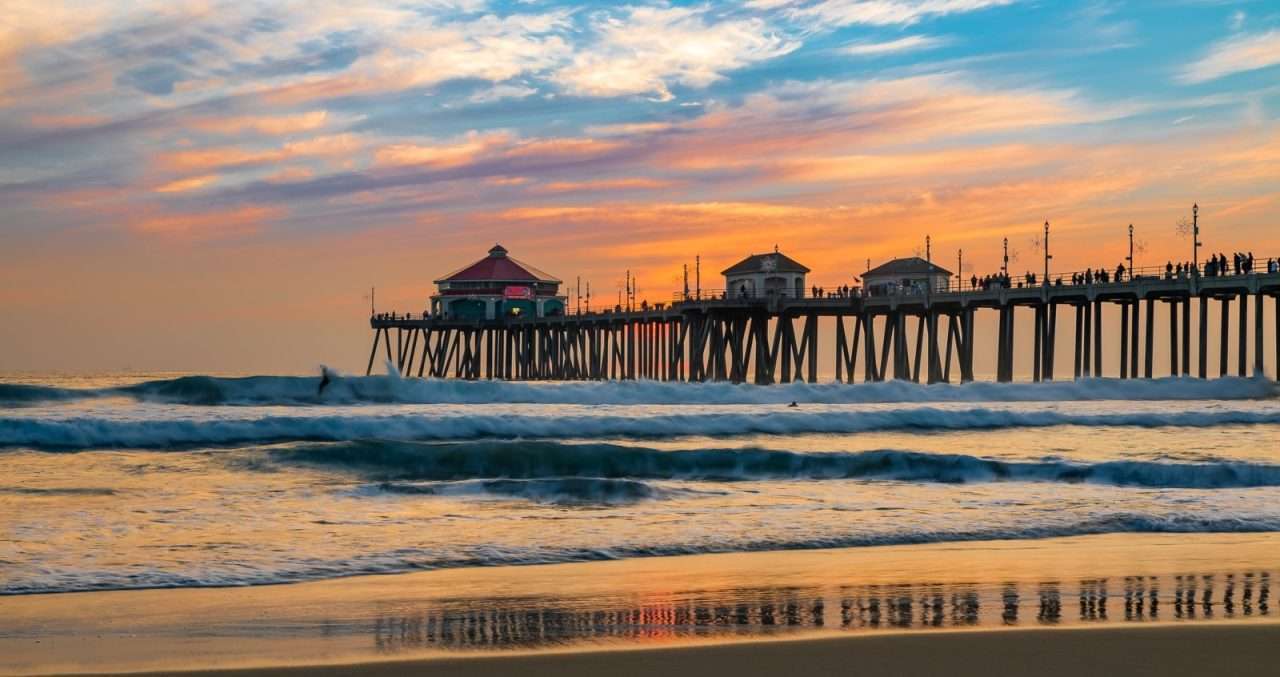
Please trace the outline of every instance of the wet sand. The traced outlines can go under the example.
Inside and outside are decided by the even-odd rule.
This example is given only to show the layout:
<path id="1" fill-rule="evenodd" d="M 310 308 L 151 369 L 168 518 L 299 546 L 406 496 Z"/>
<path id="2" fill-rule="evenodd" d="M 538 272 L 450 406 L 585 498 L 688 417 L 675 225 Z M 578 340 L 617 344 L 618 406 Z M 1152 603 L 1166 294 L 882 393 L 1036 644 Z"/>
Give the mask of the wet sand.
<path id="1" fill-rule="evenodd" d="M 1169 625 L 1051 630 L 962 631 L 913 635 L 900 634 L 684 647 L 372 663 L 322 667 L 290 667 L 198 672 L 187 674 L 215 677 L 295 677 L 300 675 L 371 677 L 431 676 L 488 677 L 499 675 L 649 677 L 658 674 L 731 675 L 738 677 L 775 677 L 788 674 L 833 675 L 990 677 L 994 675 L 1035 675 L 1039 677 L 1069 677 L 1122 674 L 1132 677 L 1192 675 L 1275 676 L 1280 670 L 1280 624 L 1257 625 Z"/>
<path id="2" fill-rule="evenodd" d="M 447 570 L 246 588 L 148 590 L 19 596 L 0 599 L 0 674 L 98 673 L 250 670 L 243 674 L 648 674 L 661 669 L 744 675 L 799 671 L 809 674 L 1079 674 L 1086 670 L 1134 674 L 1280 674 L 1280 611 L 1273 602 L 1272 581 L 1280 576 L 1280 534 L 1122 534 L 1073 538 L 671 557 L 588 563 Z"/>

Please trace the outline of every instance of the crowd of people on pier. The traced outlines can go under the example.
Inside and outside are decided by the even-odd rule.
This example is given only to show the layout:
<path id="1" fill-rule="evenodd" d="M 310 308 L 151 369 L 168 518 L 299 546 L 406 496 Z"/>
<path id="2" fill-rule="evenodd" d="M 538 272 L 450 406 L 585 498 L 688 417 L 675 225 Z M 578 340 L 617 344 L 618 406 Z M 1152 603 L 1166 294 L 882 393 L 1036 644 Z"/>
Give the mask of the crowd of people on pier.
<path id="1" fill-rule="evenodd" d="M 834 288 L 832 291 L 820 286 L 812 286 L 811 293 L 813 298 L 851 298 L 857 295 L 858 289 L 850 287 L 849 285 L 845 285 Z"/>
<path id="2" fill-rule="evenodd" d="M 1003 272 L 979 277 L 975 275 L 969 279 L 969 289 L 987 291 L 992 289 L 1020 287 L 1073 285 L 1077 286 L 1130 281 L 1141 279 L 1142 275 L 1120 263 L 1112 271 L 1102 267 L 1096 269 L 1090 268 L 1080 272 L 1071 273 L 1065 281 L 1062 275 L 1051 281 L 1031 272 L 1015 278 Z M 1252 252 L 1236 252 L 1230 259 L 1223 253 L 1212 255 L 1201 267 L 1188 262 L 1175 262 L 1171 260 L 1166 263 L 1162 278 L 1167 279 L 1181 279 L 1194 276 L 1217 277 L 1254 274 L 1256 262 Z M 1268 258 L 1265 268 L 1266 274 L 1280 273 L 1280 259 Z"/>
<path id="3" fill-rule="evenodd" d="M 1016 278 L 1004 272 L 979 277 L 974 274 L 968 281 L 970 290 L 986 291 L 1003 288 L 1045 286 L 1061 287 L 1065 284 L 1080 286 L 1139 280 L 1145 276 L 1127 267 L 1122 263 L 1111 270 L 1101 267 L 1072 273 L 1065 279 L 1061 275 L 1051 281 L 1030 271 Z M 1188 262 L 1167 261 L 1162 276 L 1157 273 L 1154 277 L 1166 279 L 1183 279 L 1187 277 L 1201 276 L 1210 278 L 1257 273 L 1256 262 L 1253 252 L 1236 252 L 1229 258 L 1223 253 L 1213 254 L 1200 267 Z M 809 289 L 811 298 L 832 299 L 859 298 L 865 296 L 865 290 L 857 286 L 844 285 L 831 289 L 815 285 Z M 385 321 L 431 319 L 432 315 L 427 310 L 420 313 L 374 312 L 372 319 Z M 1265 274 L 1280 274 L 1280 258 L 1268 258 L 1265 263 Z M 643 311 L 664 309 L 667 304 L 642 301 L 636 306 Z M 698 299 L 728 299 L 727 292 L 699 292 Z M 750 294 L 744 286 L 739 292 L 741 297 L 746 299 Z M 616 312 L 627 310 L 620 304 L 611 309 Z M 686 292 L 685 301 L 692 297 Z M 956 290 L 962 290 L 961 282 Z"/>

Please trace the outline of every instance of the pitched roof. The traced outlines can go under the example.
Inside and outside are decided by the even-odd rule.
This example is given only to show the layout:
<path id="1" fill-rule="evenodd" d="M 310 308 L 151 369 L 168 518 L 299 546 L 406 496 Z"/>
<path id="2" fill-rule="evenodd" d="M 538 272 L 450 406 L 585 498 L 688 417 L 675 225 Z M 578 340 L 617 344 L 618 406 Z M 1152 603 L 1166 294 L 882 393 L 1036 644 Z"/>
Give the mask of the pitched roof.
<path id="1" fill-rule="evenodd" d="M 894 259 L 863 273 L 861 277 L 905 275 L 920 274 L 938 274 L 950 276 L 951 272 L 918 256 Z"/>
<path id="2" fill-rule="evenodd" d="M 755 273 L 764 271 L 775 272 L 809 273 L 810 269 L 790 258 L 776 251 L 771 253 L 761 254 L 753 254 L 727 269 L 722 271 L 722 275 L 731 275 Z"/>
<path id="3" fill-rule="evenodd" d="M 507 255 L 507 250 L 497 243 L 489 252 L 488 256 L 435 281 L 435 283 L 459 281 L 531 282 L 561 283 L 561 281 L 540 270 Z"/>

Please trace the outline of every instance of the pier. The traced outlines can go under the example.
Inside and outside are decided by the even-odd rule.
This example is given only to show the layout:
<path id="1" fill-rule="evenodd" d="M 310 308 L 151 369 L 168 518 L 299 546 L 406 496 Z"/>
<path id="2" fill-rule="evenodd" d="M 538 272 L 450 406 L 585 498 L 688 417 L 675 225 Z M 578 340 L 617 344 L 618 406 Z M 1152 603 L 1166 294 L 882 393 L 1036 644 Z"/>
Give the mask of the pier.
<path id="1" fill-rule="evenodd" d="M 641 308 L 566 313 L 552 316 L 464 319 L 433 315 L 417 318 L 384 314 L 372 316 L 373 341 L 366 373 L 370 373 L 380 353 L 405 377 L 522 380 L 595 380 L 724 381 L 768 384 L 818 380 L 820 342 L 834 341 L 834 377 L 841 382 L 899 380 L 933 383 L 974 381 L 974 355 L 992 350 L 997 382 L 1013 381 L 1016 351 L 1031 347 L 1032 381 L 1109 376 L 1123 378 L 1245 376 L 1264 373 L 1267 365 L 1264 331 L 1268 307 L 1276 334 L 1280 336 L 1280 271 L 1206 276 L 1195 269 L 1175 275 L 1162 271 L 1134 271 L 1123 280 L 1083 284 L 1013 284 L 980 289 L 961 281 L 942 290 L 879 295 L 798 293 L 790 295 L 702 291 Z M 1074 340 L 1069 364 L 1057 360 L 1058 329 L 1069 313 Z M 979 312 L 991 313 L 997 327 L 994 342 L 977 343 L 974 323 Z M 1168 371 L 1154 363 L 1159 343 L 1168 348 Z M 1015 318 L 1033 318 L 1031 336 L 1020 335 Z M 1119 368 L 1104 375 L 1104 355 L 1114 350 Z M 1104 305 L 1119 308 L 1119 322 L 1104 323 Z M 1280 365 L 1280 344 L 1277 340 L 1270 366 Z M 1229 349 L 1235 343 L 1235 364 L 1229 364 Z M 1160 307 L 1167 321 L 1155 322 Z"/>

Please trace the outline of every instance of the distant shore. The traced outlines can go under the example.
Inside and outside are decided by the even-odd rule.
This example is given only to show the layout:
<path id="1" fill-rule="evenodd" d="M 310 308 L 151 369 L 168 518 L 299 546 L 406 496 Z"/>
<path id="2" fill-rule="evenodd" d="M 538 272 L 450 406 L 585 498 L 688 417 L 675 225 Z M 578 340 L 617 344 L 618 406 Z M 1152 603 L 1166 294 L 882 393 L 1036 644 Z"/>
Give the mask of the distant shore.
<path id="1" fill-rule="evenodd" d="M 1280 533 L 1120 534 L 1066 538 L 647 558 L 587 563 L 459 569 L 242 588 L 187 588 L 10 596 L 0 601 L 0 674 L 168 673 L 206 670 L 205 674 L 242 675 L 649 675 L 678 671 L 697 674 L 776 675 L 785 670 L 802 674 L 969 675 L 1192 674 L 1273 675 L 1280 666 L 1280 612 L 1271 583 L 1280 579 Z"/>

